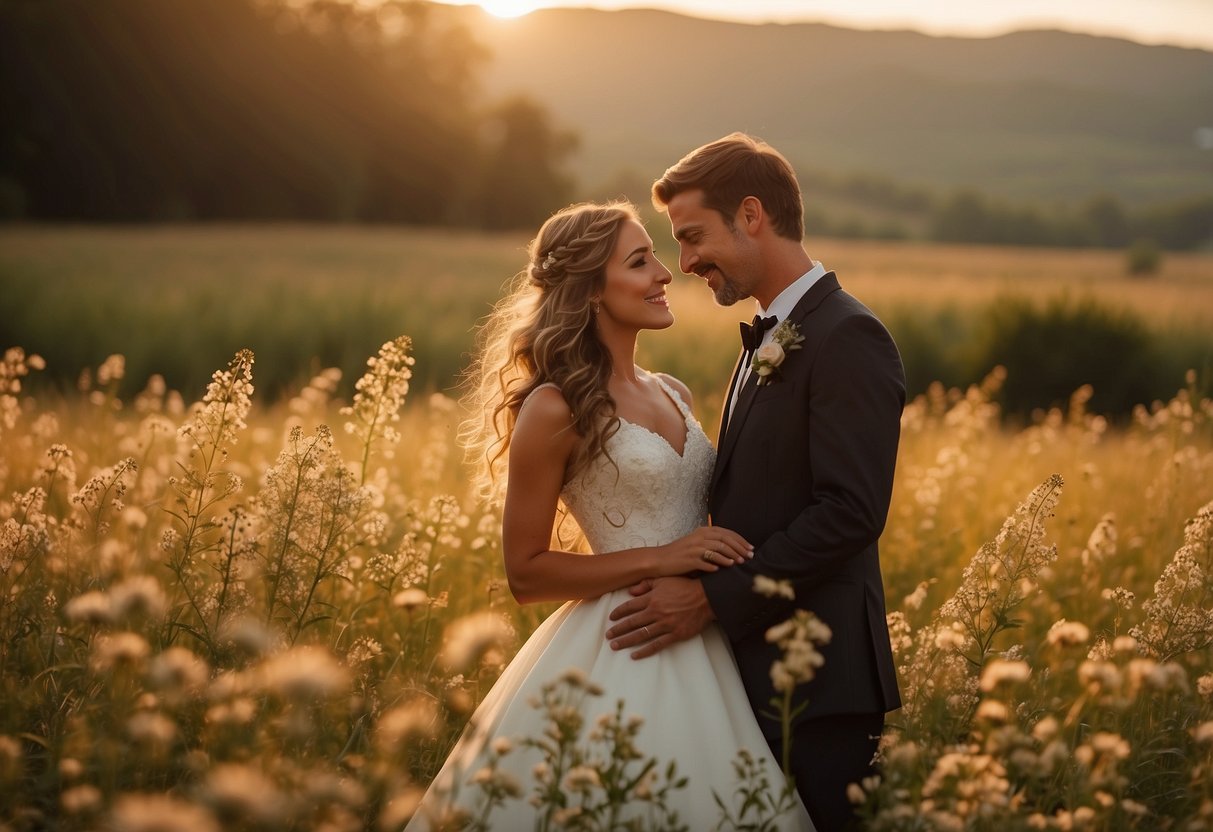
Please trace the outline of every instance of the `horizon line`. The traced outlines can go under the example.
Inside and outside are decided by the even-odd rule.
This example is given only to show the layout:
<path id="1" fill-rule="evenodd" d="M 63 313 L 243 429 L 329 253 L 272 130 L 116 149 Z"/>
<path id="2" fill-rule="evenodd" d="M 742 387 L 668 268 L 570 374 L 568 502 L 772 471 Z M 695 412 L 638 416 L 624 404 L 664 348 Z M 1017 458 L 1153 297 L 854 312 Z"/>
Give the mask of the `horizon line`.
<path id="1" fill-rule="evenodd" d="M 869 23 L 827 15 L 809 17 L 772 14 L 752 17 L 658 5 L 651 0 L 630 5 L 605 7 L 594 3 L 550 5 L 541 6 L 516 18 L 500 19 L 480 7 L 476 0 L 427 0 L 438 5 L 473 6 L 490 19 L 507 26 L 535 14 L 564 11 L 591 11 L 612 13 L 635 11 L 647 11 L 711 22 L 752 26 L 781 25 L 820 25 L 860 32 L 917 34 L 925 37 L 985 40 L 1023 33 L 1046 32 L 1120 40 L 1148 47 L 1157 46 L 1213 52 L 1213 33 L 1204 40 L 1183 38 L 1177 35 L 1154 35 L 1132 32 L 1116 26 L 1098 27 L 1085 26 L 1077 22 L 1042 19 L 1028 19 L 1002 24 L 959 26 L 935 26 L 921 22 L 902 19 L 876 23 Z"/>

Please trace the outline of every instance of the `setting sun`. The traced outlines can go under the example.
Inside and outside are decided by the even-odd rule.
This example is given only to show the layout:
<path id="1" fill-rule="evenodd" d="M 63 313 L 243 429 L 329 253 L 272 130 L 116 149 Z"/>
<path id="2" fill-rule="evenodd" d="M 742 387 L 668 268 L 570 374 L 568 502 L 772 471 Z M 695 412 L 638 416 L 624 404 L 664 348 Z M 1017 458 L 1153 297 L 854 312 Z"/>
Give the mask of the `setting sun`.
<path id="1" fill-rule="evenodd" d="M 483 10 L 498 18 L 514 18 L 522 16 L 534 10 L 537 5 L 531 0 L 482 0 L 479 4 Z"/>

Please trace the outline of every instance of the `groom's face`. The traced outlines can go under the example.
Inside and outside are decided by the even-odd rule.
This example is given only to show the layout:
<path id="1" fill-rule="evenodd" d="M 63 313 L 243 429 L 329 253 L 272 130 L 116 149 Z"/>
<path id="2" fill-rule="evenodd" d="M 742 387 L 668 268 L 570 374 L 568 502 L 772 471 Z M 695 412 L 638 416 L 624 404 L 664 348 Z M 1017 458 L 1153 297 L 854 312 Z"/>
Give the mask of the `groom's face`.
<path id="1" fill-rule="evenodd" d="M 749 257 L 750 242 L 735 224 L 728 224 L 719 212 L 703 206 L 703 192 L 697 189 L 682 192 L 674 196 L 666 206 L 673 235 L 679 246 L 679 266 L 684 273 L 699 275 L 712 291 L 718 304 L 728 307 L 752 295 L 755 271 Z"/>

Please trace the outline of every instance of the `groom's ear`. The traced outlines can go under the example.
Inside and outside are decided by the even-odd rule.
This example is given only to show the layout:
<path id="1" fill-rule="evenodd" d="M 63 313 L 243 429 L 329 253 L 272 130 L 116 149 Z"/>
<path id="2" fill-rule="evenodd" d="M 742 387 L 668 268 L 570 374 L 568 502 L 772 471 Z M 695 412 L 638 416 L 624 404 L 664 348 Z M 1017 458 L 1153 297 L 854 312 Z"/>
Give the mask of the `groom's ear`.
<path id="1" fill-rule="evenodd" d="M 736 222 L 741 223 L 750 234 L 756 234 L 765 221 L 765 213 L 762 203 L 756 196 L 746 196 L 741 202 L 736 213 Z"/>

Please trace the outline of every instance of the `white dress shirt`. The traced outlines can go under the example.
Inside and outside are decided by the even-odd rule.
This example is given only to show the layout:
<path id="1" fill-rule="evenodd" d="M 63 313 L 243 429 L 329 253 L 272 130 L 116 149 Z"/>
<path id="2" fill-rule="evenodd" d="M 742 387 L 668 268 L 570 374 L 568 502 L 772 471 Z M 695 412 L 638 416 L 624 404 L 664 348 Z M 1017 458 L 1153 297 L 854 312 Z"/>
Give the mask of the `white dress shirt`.
<path id="1" fill-rule="evenodd" d="M 822 263 L 816 261 L 811 269 L 786 287 L 771 303 L 770 308 L 764 309 L 757 304 L 757 313 L 760 317 L 777 316 L 776 326 L 786 320 L 797 304 L 817 281 L 826 274 L 827 270 Z M 741 390 L 751 372 L 750 362 L 741 368 L 741 372 L 729 403 L 730 420 Z M 771 342 L 774 328 L 764 331 L 760 347 Z"/>

